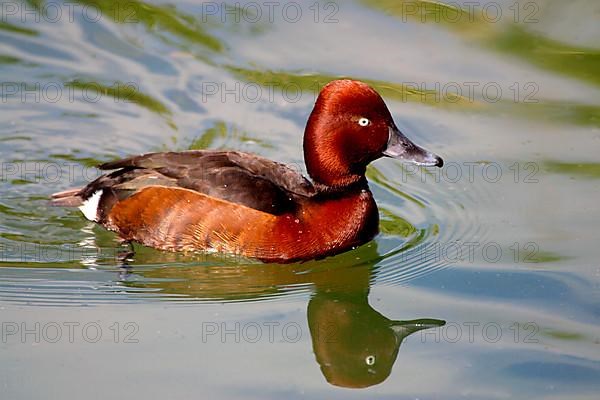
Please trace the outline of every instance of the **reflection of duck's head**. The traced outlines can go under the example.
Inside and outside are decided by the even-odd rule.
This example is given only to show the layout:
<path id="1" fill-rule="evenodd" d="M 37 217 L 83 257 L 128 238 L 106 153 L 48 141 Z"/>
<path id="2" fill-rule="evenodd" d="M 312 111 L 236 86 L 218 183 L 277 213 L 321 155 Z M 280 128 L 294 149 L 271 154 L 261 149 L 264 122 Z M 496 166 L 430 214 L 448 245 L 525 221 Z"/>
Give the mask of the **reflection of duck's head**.
<path id="1" fill-rule="evenodd" d="M 355 296 L 347 294 L 317 293 L 311 300 L 308 307 L 308 321 L 316 358 L 327 381 L 334 385 L 353 388 L 367 387 L 383 382 L 389 375 L 398 353 L 400 345 L 404 338 L 419 330 L 443 325 L 445 321 L 437 320 L 392 321 L 371 308 L 363 295 Z"/>

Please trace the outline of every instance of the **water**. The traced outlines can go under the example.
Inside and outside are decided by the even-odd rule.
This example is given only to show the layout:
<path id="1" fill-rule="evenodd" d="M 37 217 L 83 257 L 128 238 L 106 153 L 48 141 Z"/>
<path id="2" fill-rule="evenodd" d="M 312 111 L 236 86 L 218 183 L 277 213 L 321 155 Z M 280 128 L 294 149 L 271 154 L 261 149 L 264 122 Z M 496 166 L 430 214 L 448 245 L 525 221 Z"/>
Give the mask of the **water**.
<path id="1" fill-rule="evenodd" d="M 598 4 L 584 1 L 484 2 L 473 6 L 471 14 L 435 3 L 394 1 L 298 2 L 269 6 L 260 2 L 236 5 L 97 0 L 65 4 L 40 1 L 2 3 L 0 26 L 0 73 L 2 77 L 0 215 L 0 310 L 2 323 L 0 393 L 5 399 L 127 396 L 131 398 L 188 398 L 192 395 L 214 398 L 508 398 L 597 398 L 600 379 L 600 269 L 598 264 L 600 112 Z M 447 163 L 443 171 L 413 168 L 389 159 L 374 162 L 367 174 L 381 213 L 380 236 L 354 251 L 324 260 L 288 265 L 274 265 L 216 255 L 167 254 L 135 245 L 134 256 L 112 234 L 84 220 L 78 211 L 49 207 L 49 194 L 82 185 L 99 175 L 95 164 L 130 154 L 194 148 L 228 148 L 254 152 L 302 168 L 301 135 L 319 86 L 341 75 L 368 81 L 382 93 L 399 127 L 418 144 L 441 155 Z"/>

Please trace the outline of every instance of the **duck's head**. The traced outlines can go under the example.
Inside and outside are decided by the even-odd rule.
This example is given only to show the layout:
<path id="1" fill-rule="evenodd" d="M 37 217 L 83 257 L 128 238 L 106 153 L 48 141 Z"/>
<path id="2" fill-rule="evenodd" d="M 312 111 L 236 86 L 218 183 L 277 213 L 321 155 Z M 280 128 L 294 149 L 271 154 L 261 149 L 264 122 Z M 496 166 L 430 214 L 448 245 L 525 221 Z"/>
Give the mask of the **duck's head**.
<path id="1" fill-rule="evenodd" d="M 381 157 L 386 156 L 425 166 L 442 166 L 443 162 L 440 157 L 423 149 L 412 142 L 397 128 L 387 107 L 380 95 L 368 85 L 362 82 L 350 80 L 335 80 L 326 85 L 321 91 L 308 121 L 304 136 L 304 155 L 308 173 L 315 182 L 330 187 L 343 187 L 361 180 L 369 163 Z"/>

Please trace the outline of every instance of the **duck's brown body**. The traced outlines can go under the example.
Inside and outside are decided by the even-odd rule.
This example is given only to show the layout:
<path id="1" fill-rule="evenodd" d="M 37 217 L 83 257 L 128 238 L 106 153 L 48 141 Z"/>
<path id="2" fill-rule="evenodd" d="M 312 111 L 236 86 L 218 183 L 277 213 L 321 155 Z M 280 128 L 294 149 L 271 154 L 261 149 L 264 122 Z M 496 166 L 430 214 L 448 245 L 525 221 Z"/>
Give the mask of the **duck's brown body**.
<path id="1" fill-rule="evenodd" d="M 99 196 L 93 213 L 89 218 L 118 233 L 121 238 L 163 250 L 176 251 L 212 250 L 272 262 L 288 262 L 322 257 L 343 251 L 370 240 L 378 231 L 378 211 L 365 179 L 341 192 L 321 190 L 314 186 L 300 174 L 287 166 L 252 154 L 230 151 L 187 151 L 183 152 L 152 153 L 104 164 L 98 168 L 117 170 L 99 178 L 81 190 L 54 195 L 57 203 L 71 202 L 74 197 L 80 200 L 73 205 L 82 205 L 83 200 Z"/>
<path id="2" fill-rule="evenodd" d="M 119 233 L 122 238 L 139 242 L 145 245 L 165 250 L 178 251 L 213 250 L 273 262 L 287 262 L 322 257 L 343 251 L 368 241 L 377 233 L 378 225 L 377 209 L 371 194 L 368 190 L 361 189 L 350 195 L 332 197 L 324 196 L 300 201 L 296 210 L 279 215 L 274 215 L 248 207 L 208 196 L 188 189 L 151 186 L 116 204 L 108 214 L 104 223 L 106 227 Z"/>

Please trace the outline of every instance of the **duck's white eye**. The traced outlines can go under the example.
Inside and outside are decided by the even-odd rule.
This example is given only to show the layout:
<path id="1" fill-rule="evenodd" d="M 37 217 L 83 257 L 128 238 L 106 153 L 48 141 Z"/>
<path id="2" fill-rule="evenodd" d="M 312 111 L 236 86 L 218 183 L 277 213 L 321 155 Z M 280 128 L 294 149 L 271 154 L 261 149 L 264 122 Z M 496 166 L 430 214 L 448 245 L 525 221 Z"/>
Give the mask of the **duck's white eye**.
<path id="1" fill-rule="evenodd" d="M 372 122 L 368 119 L 363 117 L 358 120 L 358 124 L 363 127 L 367 126 Z"/>
<path id="2" fill-rule="evenodd" d="M 374 355 L 370 355 L 365 358 L 365 360 L 366 364 L 370 366 L 374 365 L 376 360 Z"/>

